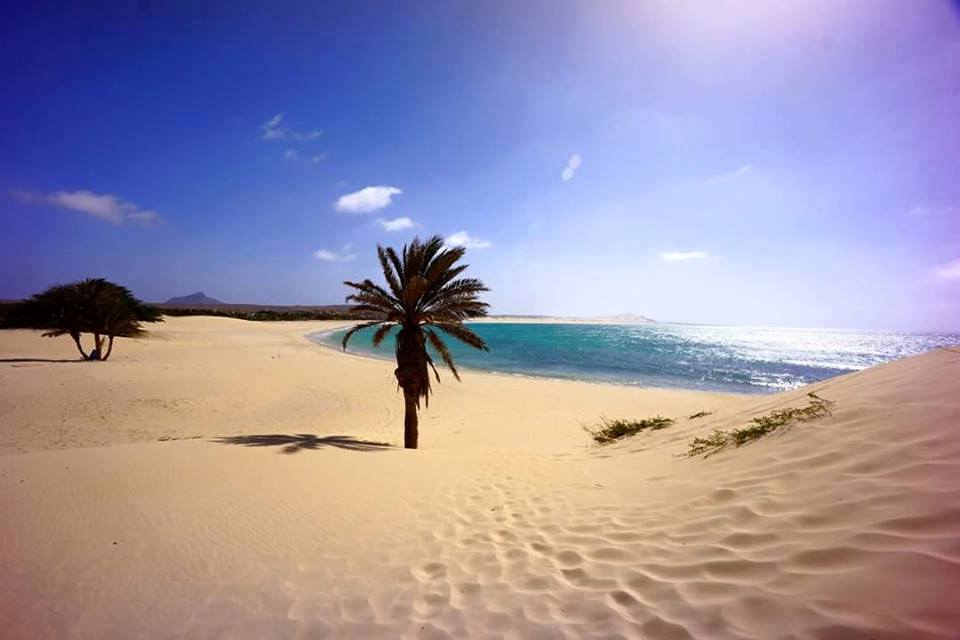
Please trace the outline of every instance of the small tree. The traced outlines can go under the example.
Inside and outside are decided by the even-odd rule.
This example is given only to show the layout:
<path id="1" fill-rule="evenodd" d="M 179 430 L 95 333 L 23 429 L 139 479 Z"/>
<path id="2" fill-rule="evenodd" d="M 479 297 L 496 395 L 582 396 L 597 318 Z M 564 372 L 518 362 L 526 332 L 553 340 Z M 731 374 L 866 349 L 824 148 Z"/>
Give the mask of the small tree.
<path id="1" fill-rule="evenodd" d="M 83 359 L 94 361 L 107 360 L 111 354 L 115 337 L 135 337 L 144 333 L 141 323 L 162 321 L 161 311 L 145 304 L 133 296 L 129 289 L 103 279 L 87 279 L 82 281 L 63 285 L 55 285 L 23 302 L 14 306 L 3 321 L 6 328 L 26 328 L 42 330 L 45 337 L 56 337 L 70 335 Z M 94 348 L 89 354 L 84 350 L 81 339 L 82 333 L 92 333 L 94 337 Z"/>

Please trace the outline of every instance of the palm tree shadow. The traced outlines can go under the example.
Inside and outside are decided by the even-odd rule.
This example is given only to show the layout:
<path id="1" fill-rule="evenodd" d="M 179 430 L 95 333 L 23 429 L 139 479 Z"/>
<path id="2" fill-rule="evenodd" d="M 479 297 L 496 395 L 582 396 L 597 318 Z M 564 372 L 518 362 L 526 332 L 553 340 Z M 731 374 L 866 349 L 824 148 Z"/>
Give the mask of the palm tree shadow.
<path id="1" fill-rule="evenodd" d="M 0 363 L 67 363 L 86 362 L 86 360 L 80 358 L 70 359 L 55 359 L 33 358 L 9 358 L 5 359 L 0 359 Z"/>
<path id="2" fill-rule="evenodd" d="M 220 443 L 254 447 L 282 446 L 281 452 L 285 454 L 293 454 L 303 450 L 314 450 L 326 447 L 331 447 L 356 451 L 373 451 L 393 448 L 391 444 L 382 442 L 357 439 L 351 436 L 339 435 L 332 435 L 319 437 L 313 434 L 260 434 L 258 435 L 243 435 L 219 437 L 212 441 Z"/>

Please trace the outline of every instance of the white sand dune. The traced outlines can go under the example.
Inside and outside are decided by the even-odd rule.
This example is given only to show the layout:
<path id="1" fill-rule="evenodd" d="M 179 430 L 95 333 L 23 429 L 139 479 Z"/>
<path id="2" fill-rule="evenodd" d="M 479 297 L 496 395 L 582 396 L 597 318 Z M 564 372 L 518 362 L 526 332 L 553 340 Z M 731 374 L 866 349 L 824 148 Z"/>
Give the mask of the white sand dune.
<path id="1" fill-rule="evenodd" d="M 944 350 L 841 377 L 791 394 L 754 397 L 631 388 L 465 373 L 462 385 L 446 378 L 421 420 L 421 451 L 379 446 L 400 441 L 401 406 L 389 363 L 341 354 L 302 339 L 321 323 L 262 324 L 211 318 L 170 319 L 151 339 L 118 344 L 115 363 L 0 362 L 0 560 L 0 635 L 4 638 L 851 638 L 956 638 L 960 628 L 960 352 Z M 681 457 L 690 438 L 784 406 L 802 406 L 810 389 L 836 402 L 832 417 L 794 426 L 752 444 L 704 458 Z M 676 425 L 603 448 L 590 447 L 581 426 L 604 415 L 642 417 L 658 413 L 679 417 Z M 27 332 L 0 332 L 0 359 L 72 357 L 68 340 L 49 341 Z M 702 409 L 715 412 L 696 421 L 684 418 Z"/>

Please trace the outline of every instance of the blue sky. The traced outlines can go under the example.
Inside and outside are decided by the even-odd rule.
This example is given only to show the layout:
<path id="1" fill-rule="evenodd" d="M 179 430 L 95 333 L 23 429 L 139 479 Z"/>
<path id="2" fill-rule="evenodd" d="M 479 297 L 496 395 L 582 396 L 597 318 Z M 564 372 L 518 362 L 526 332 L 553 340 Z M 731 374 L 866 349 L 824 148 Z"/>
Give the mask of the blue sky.
<path id="1" fill-rule="evenodd" d="M 471 272 L 489 283 L 493 312 L 567 315 L 642 314 L 666 321 L 919 330 L 960 329 L 960 8 L 949 1 L 879 2 L 557 2 L 282 3 L 120 3 L 93 8 L 6 7 L 0 29 L 0 67 L 5 86 L 0 119 L 0 299 L 26 296 L 56 282 L 98 275 L 126 284 L 145 300 L 161 300 L 200 289 L 224 301 L 287 304 L 338 303 L 346 293 L 341 280 L 377 276 L 374 246 L 436 233 L 467 246 Z"/>

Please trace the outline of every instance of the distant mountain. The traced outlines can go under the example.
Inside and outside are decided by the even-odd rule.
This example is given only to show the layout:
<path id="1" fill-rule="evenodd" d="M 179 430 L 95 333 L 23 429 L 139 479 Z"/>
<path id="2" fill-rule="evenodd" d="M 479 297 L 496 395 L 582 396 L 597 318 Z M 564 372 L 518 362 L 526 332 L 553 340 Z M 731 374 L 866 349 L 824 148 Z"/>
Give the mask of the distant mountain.
<path id="1" fill-rule="evenodd" d="M 207 296 L 201 291 L 189 295 L 177 297 L 173 297 L 167 300 L 165 304 L 188 305 L 198 306 L 205 305 L 220 305 L 225 304 L 218 300 Z"/>
<path id="2" fill-rule="evenodd" d="M 656 321 L 650 318 L 641 315 L 633 314 L 620 314 L 616 315 L 606 316 L 595 318 L 594 319 L 601 322 L 615 324 L 641 324 L 656 323 Z"/>

